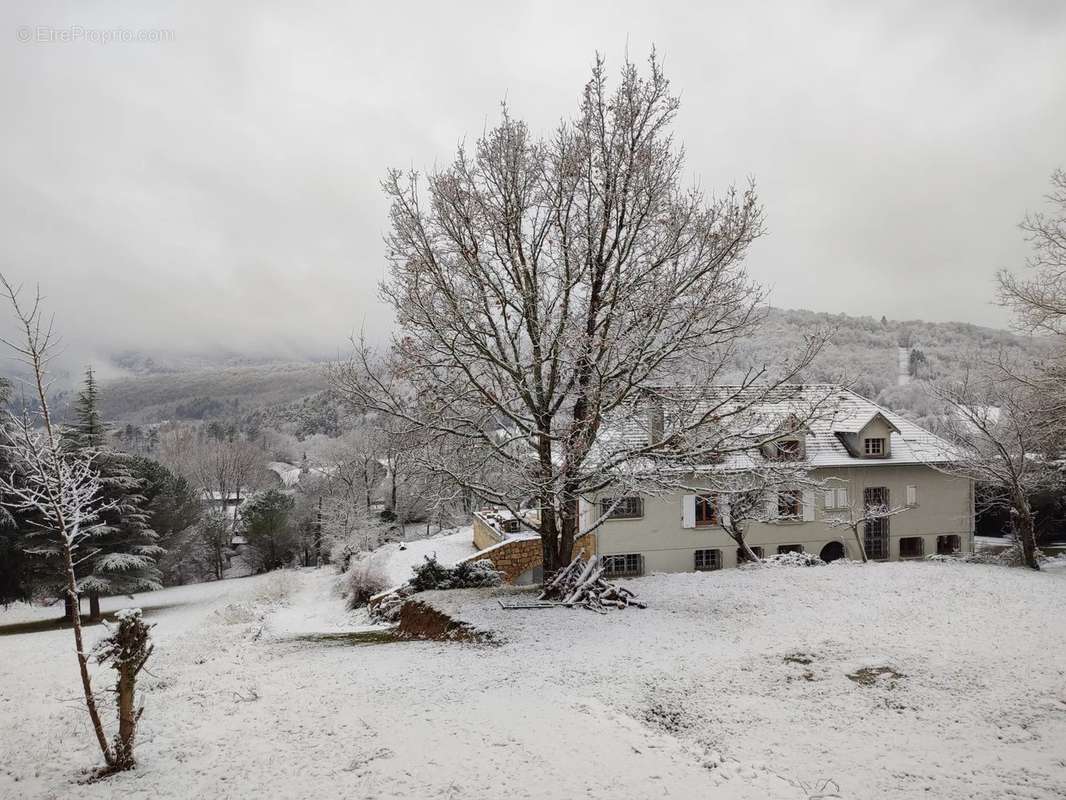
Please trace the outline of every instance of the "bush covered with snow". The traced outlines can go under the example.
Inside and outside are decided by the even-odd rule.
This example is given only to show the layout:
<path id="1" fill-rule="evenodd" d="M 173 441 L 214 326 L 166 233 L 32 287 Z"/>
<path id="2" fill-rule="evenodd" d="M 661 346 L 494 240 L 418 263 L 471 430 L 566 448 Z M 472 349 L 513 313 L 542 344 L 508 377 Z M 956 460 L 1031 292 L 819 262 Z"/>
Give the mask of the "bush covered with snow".
<path id="1" fill-rule="evenodd" d="M 496 570 L 491 561 L 481 560 L 474 562 L 461 562 L 453 567 L 442 565 L 434 556 L 425 556 L 425 562 L 413 567 L 414 574 L 408 583 L 415 591 L 440 590 L 499 586 L 502 582 L 502 574 Z"/>
<path id="2" fill-rule="evenodd" d="M 758 564 L 744 564 L 741 568 L 748 569 L 759 566 L 774 567 L 800 567 L 825 566 L 826 562 L 817 556 L 806 552 L 787 552 L 768 556 Z"/>

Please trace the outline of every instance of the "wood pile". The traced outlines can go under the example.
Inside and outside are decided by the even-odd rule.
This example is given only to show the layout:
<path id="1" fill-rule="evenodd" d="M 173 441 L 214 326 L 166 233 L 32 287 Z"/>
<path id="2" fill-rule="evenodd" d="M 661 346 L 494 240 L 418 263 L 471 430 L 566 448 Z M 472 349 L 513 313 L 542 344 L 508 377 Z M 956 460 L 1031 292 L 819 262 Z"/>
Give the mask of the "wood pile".
<path id="1" fill-rule="evenodd" d="M 608 608 L 625 608 L 629 607 L 646 608 L 646 604 L 636 599 L 636 595 L 631 590 L 617 586 L 604 578 L 604 568 L 602 558 L 597 555 L 585 562 L 581 556 L 576 556 L 568 566 L 558 571 L 546 584 L 539 600 L 572 607 L 581 606 L 605 614 Z"/>

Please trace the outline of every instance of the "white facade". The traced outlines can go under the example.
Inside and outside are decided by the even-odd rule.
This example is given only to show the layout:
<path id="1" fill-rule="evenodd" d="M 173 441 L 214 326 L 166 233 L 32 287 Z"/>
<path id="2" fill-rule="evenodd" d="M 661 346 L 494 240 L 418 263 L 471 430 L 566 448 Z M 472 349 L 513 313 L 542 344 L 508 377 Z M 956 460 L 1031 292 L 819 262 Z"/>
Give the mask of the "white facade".
<path id="1" fill-rule="evenodd" d="M 780 485 L 767 492 L 761 520 L 744 523 L 745 540 L 761 557 L 796 549 L 831 560 L 862 556 L 852 529 L 828 525 L 828 520 L 861 519 L 865 509 L 875 504 L 897 512 L 871 526 L 859 525 L 870 559 L 891 560 L 973 550 L 974 502 L 973 481 L 945 474 L 933 465 L 951 461 L 951 447 L 931 433 L 853 393 L 839 389 L 836 413 L 795 432 L 778 434 L 761 451 L 768 460 L 785 457 L 801 462 L 809 472 L 796 486 Z M 738 546 L 720 525 L 730 514 L 729 492 L 699 491 L 699 487 L 727 483 L 711 466 L 703 476 L 696 474 L 683 481 L 689 490 L 628 499 L 621 504 L 610 490 L 582 502 L 582 532 L 595 527 L 597 553 L 625 557 L 614 562 L 627 565 L 625 572 L 675 572 L 732 567 L 738 563 Z M 743 468 L 758 470 L 757 459 Z M 613 515 L 601 521 L 601 515 L 612 509 Z"/>
<path id="2" fill-rule="evenodd" d="M 825 520 L 849 515 L 849 508 L 860 516 L 866 488 L 886 488 L 890 505 L 906 506 L 906 510 L 887 519 L 887 560 L 899 560 L 901 539 L 921 538 L 921 555 L 937 554 L 939 545 L 955 545 L 964 552 L 972 552 L 974 523 L 972 481 L 947 476 L 928 466 L 873 465 L 812 472 L 812 480 L 825 482 L 825 488 L 803 490 L 803 506 L 800 518 L 750 523 L 744 532 L 747 543 L 767 556 L 778 552 L 778 548 L 798 545 L 806 552 L 819 556 L 830 542 L 841 542 L 846 558 L 859 559 L 860 552 L 850 529 L 830 527 Z M 737 544 L 717 525 L 696 525 L 692 517 L 693 495 L 680 493 L 642 498 L 642 515 L 634 518 L 605 520 L 597 530 L 597 553 L 604 555 L 641 554 L 644 573 L 693 571 L 696 567 L 696 551 L 719 550 L 718 563 L 723 568 L 737 565 Z M 720 513 L 728 513 L 726 500 L 709 491 L 719 504 Z M 958 536 L 958 541 L 937 540 L 944 536 Z"/>

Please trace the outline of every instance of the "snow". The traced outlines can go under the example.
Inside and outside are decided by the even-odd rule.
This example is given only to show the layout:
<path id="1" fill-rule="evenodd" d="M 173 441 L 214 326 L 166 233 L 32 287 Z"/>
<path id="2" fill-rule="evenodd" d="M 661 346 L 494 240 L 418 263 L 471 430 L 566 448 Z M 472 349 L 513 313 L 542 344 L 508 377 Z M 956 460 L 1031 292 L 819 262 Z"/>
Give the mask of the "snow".
<path id="1" fill-rule="evenodd" d="M 827 795 L 845 798 L 1059 798 L 1066 779 L 1061 743 L 1066 740 L 1066 640 L 1061 633 L 1061 609 L 1066 599 L 1066 569 L 1042 572 L 960 563 L 909 562 L 656 576 L 626 581 L 651 607 L 599 615 L 580 610 L 501 611 L 496 598 L 523 593 L 515 588 L 428 593 L 420 597 L 497 636 L 497 646 L 432 642 L 340 645 L 313 635 L 359 629 L 362 617 L 345 611 L 330 570 L 293 571 L 154 592 L 124 602 L 105 598 L 104 608 L 142 607 L 158 644 L 143 681 L 146 702 L 136 770 L 84 785 L 82 770 L 99 762 L 77 695 L 76 668 L 68 629 L 0 637 L 0 797 L 159 798 L 577 798 L 808 798 L 828 780 Z M 460 534 L 386 550 L 389 572 L 430 551 L 460 555 Z M 846 676 L 866 667 L 894 669 L 864 685 Z M 26 610 L 0 611 L 0 626 Z M 86 634 L 90 646 L 104 631 L 96 626 Z"/>
<path id="2" fill-rule="evenodd" d="M 396 542 L 387 544 L 375 550 L 371 556 L 360 563 L 382 571 L 390 585 L 399 585 L 406 582 L 412 575 L 412 568 L 424 561 L 427 556 L 433 556 L 441 563 L 447 566 L 452 566 L 465 558 L 478 552 L 473 543 L 472 526 L 465 526 L 454 531 L 427 538 L 400 543 Z"/>

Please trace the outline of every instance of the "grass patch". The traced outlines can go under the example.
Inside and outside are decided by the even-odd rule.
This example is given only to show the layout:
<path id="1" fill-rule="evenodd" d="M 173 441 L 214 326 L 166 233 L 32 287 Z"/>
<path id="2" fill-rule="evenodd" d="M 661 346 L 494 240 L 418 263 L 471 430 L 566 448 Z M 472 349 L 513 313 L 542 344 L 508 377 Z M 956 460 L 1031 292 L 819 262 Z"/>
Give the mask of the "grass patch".
<path id="1" fill-rule="evenodd" d="M 411 639 L 400 636 L 394 628 L 382 630 L 361 631 L 353 632 L 312 634 L 293 637 L 284 641 L 308 642 L 336 646 L 367 646 L 412 641 Z"/>

